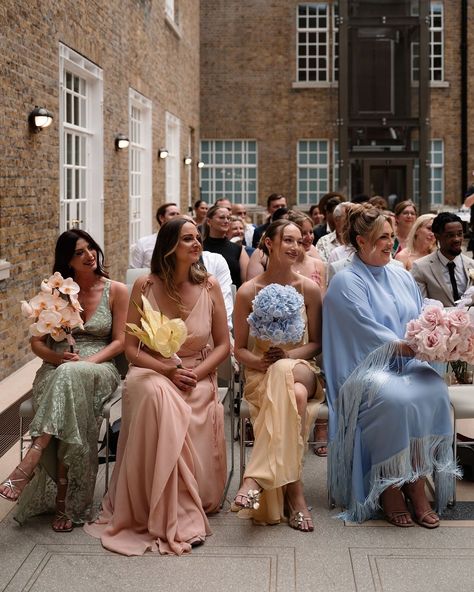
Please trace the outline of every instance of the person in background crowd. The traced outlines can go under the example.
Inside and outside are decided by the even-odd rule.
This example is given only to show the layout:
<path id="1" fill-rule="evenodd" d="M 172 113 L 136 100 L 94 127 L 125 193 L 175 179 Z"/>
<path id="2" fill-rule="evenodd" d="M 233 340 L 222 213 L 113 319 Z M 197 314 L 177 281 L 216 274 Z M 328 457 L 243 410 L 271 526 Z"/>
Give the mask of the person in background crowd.
<path id="1" fill-rule="evenodd" d="M 96 241 L 82 229 L 71 229 L 61 234 L 56 243 L 53 273 L 58 272 L 65 278 L 71 278 L 81 287 L 77 296 L 84 327 L 72 331 L 75 342 L 73 353 L 67 340 L 57 342 L 49 336 L 31 337 L 32 350 L 43 362 L 33 382 L 33 405 L 35 413 L 29 429 L 33 442 L 22 461 L 5 482 L 0 485 L 0 497 L 13 502 L 19 501 L 15 518 L 21 525 L 30 517 L 56 509 L 51 529 L 61 533 L 72 531 L 73 525 L 82 523 L 93 518 L 93 497 L 98 466 L 97 441 L 103 405 L 120 384 L 120 376 L 112 359 L 123 351 L 128 292 L 124 284 L 110 280 L 104 266 L 104 255 Z"/>
<path id="2" fill-rule="evenodd" d="M 271 222 L 271 217 L 274 212 L 278 209 L 283 207 L 287 208 L 287 200 L 285 196 L 275 193 L 273 193 L 267 197 L 267 208 L 268 216 L 267 221 L 263 224 L 256 227 L 253 235 L 252 242 L 252 247 L 257 248 L 259 244 L 260 239 L 265 231 L 268 227 Z"/>
<path id="3" fill-rule="evenodd" d="M 214 204 L 214 206 L 220 205 L 218 206 L 223 207 L 224 207 L 228 209 L 231 214 L 232 210 L 232 202 L 226 198 L 218 198 Z"/>
<path id="4" fill-rule="evenodd" d="M 248 247 L 252 247 L 252 243 L 255 227 L 247 216 L 247 210 L 245 204 L 232 204 L 232 215 L 241 217 L 244 224 L 244 244 Z"/>
<path id="5" fill-rule="evenodd" d="M 320 238 L 333 231 L 334 227 L 332 216 L 332 212 L 335 206 L 339 203 L 347 200 L 341 193 L 331 192 L 324 195 L 319 202 L 318 206 L 321 214 L 325 219 L 318 225 L 314 227 L 314 239 L 313 244 L 316 245 Z M 331 212 L 327 213 L 327 204 L 331 202 Z M 331 201 L 335 199 L 335 202 Z"/>
<path id="6" fill-rule="evenodd" d="M 474 260 L 462 254 L 463 232 L 462 220 L 456 215 L 450 212 L 442 212 L 435 217 L 432 222 L 432 230 L 438 243 L 438 249 L 432 253 L 413 262 L 411 272 L 418 285 L 423 297 L 441 301 L 444 306 L 452 306 L 474 282 L 471 274 L 474 267 Z"/>
<path id="7" fill-rule="evenodd" d="M 316 249 L 324 263 L 327 263 L 331 252 L 342 244 L 342 230 L 345 219 L 345 209 L 350 207 L 350 202 L 340 202 L 335 199 L 333 200 L 329 200 L 326 205 L 327 219 L 331 219 L 334 227 L 334 230 L 320 239 L 316 245 Z"/>
<path id="8" fill-rule="evenodd" d="M 398 252 L 395 259 L 402 262 L 407 270 L 410 271 L 414 261 L 432 253 L 436 248 L 436 240 L 432 230 L 432 224 L 435 214 L 424 214 L 417 218 L 408 235 L 406 248 Z"/>
<path id="9" fill-rule="evenodd" d="M 215 205 L 209 209 L 204 226 L 203 237 L 203 246 L 205 250 L 221 254 L 226 261 L 229 267 L 233 284 L 239 287 L 246 277 L 248 263 L 249 259 L 244 247 L 232 242 L 226 237 L 229 230 L 231 217 L 229 209 L 223 206 Z"/>
<path id="10" fill-rule="evenodd" d="M 229 354 L 229 335 L 223 298 L 217 282 L 205 272 L 199 264 L 202 245 L 196 225 L 184 218 L 177 218 L 162 225 L 151 262 L 151 273 L 137 279 L 133 288 L 127 322 L 140 324 L 140 315 L 133 302 L 140 302 L 143 294 L 153 307 L 171 319 L 181 318 L 186 325 L 187 337 L 177 354 L 180 359 L 166 358 L 142 345 L 135 336 L 126 334 L 125 351 L 130 364 L 124 389 L 122 425 L 119 438 L 117 459 L 109 489 L 103 501 L 103 511 L 96 522 L 85 527 L 87 533 L 100 539 L 105 548 L 124 555 L 143 555 L 147 550 L 180 555 L 203 543 L 210 530 L 206 514 L 218 511 L 226 480 L 226 459 L 224 429 L 224 409 L 217 396 L 216 368 Z"/>
<path id="11" fill-rule="evenodd" d="M 467 250 L 472 252 L 474 257 L 474 185 L 471 185 L 465 195 L 465 200 L 463 206 L 471 209 L 470 216 L 470 236 L 467 247 Z"/>
<path id="12" fill-rule="evenodd" d="M 153 234 L 143 237 L 138 240 L 132 250 L 130 261 L 130 268 L 142 268 L 149 267 L 158 232 Z M 180 216 L 180 211 L 175 203 L 166 203 L 157 208 L 156 217 L 159 227 L 167 221 L 177 216 Z"/>
<path id="13" fill-rule="evenodd" d="M 320 205 L 315 204 L 310 207 L 310 208 L 308 212 L 309 217 L 312 219 L 313 225 L 315 228 L 319 225 L 324 223 L 324 216 L 321 212 L 319 206 Z"/>
<path id="14" fill-rule="evenodd" d="M 329 488 L 335 503 L 346 509 L 343 516 L 346 520 L 360 522 L 377 517 L 382 509 L 387 522 L 399 527 L 412 527 L 415 522 L 428 529 L 439 527 L 439 516 L 431 508 L 425 492 L 425 478 L 434 475 L 437 510 L 443 512 L 451 494 L 456 468 L 453 456 L 451 414 L 447 386 L 444 381 L 428 363 L 415 359 L 412 349 L 403 341 L 408 321 L 419 317 L 422 305 L 422 298 L 411 275 L 402 267 L 389 264 L 394 239 L 391 225 L 380 211 L 367 204 L 352 207 L 349 215 L 348 238 L 356 251 L 352 264 L 336 274 L 330 283 L 323 305 L 323 346 L 330 433 L 328 462 Z M 406 503 L 409 498 L 412 504 L 413 516 Z"/>
<path id="15" fill-rule="evenodd" d="M 415 204 L 410 200 L 405 200 L 400 202 L 395 206 L 394 211 L 396 223 L 395 240 L 392 255 L 395 257 L 397 253 L 406 247 L 408 235 L 417 217 L 417 209 Z"/>
<path id="16" fill-rule="evenodd" d="M 368 201 L 370 204 L 382 211 L 387 210 L 388 210 L 388 203 L 386 199 L 384 197 L 376 195 L 376 196 L 371 197 Z"/>
<path id="17" fill-rule="evenodd" d="M 194 221 L 195 221 L 197 226 L 202 225 L 205 219 L 209 207 L 206 201 L 200 199 L 195 202 L 193 208 L 195 213 L 194 217 Z"/>

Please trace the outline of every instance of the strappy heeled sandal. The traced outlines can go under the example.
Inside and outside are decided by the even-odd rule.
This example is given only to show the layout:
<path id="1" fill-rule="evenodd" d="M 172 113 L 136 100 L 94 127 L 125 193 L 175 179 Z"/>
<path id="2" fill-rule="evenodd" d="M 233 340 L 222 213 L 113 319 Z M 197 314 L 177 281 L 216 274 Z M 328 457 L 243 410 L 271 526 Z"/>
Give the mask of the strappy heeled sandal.
<path id="1" fill-rule="evenodd" d="M 58 533 L 64 533 L 72 531 L 74 526 L 71 518 L 66 514 L 64 510 L 59 510 L 57 507 L 53 522 L 51 526 L 53 530 Z M 59 485 L 63 486 L 67 486 L 68 480 L 64 478 L 58 478 L 58 492 L 59 490 Z M 65 499 L 60 499 L 56 498 L 56 506 L 63 503 L 65 508 Z M 64 521 L 64 527 L 60 528 L 56 524 L 61 521 Z M 69 521 L 70 526 L 66 526 Z"/>
<path id="2" fill-rule="evenodd" d="M 21 473 L 24 476 L 14 479 L 10 476 L 9 478 L 0 484 L 0 487 L 5 487 L 12 495 L 9 496 L 4 493 L 0 492 L 0 497 L 7 500 L 7 501 L 16 502 L 19 498 L 26 485 L 22 487 L 18 487 L 17 483 L 26 482 L 26 484 L 32 480 L 34 476 L 34 472 L 29 475 L 19 464 L 15 469 L 12 474 L 16 471 Z M 43 448 L 38 444 L 32 443 L 30 448 L 41 452 L 42 454 Z"/>
<path id="3" fill-rule="evenodd" d="M 420 517 L 414 516 L 414 521 L 419 525 L 428 529 L 432 529 L 440 527 L 440 520 L 438 514 L 434 511 L 430 509 L 424 512 Z M 437 521 L 433 523 L 425 520 L 429 516 L 436 517 Z"/>
<path id="4" fill-rule="evenodd" d="M 286 506 L 286 511 L 288 518 L 288 525 L 292 528 L 301 532 L 305 533 L 314 531 L 314 524 L 311 516 L 305 516 L 301 510 L 295 510 L 287 499 L 285 502 Z"/>
<path id="5" fill-rule="evenodd" d="M 240 508 L 257 510 L 260 505 L 260 496 L 263 490 L 261 487 L 257 489 L 250 489 L 245 493 L 238 492 L 234 499 L 234 504 Z"/>

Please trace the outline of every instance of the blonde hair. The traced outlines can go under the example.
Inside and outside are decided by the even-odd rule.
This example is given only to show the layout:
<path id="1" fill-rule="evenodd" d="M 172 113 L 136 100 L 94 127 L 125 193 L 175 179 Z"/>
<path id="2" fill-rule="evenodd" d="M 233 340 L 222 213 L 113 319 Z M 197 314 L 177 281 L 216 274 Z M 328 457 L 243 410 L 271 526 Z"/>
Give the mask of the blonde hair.
<path id="1" fill-rule="evenodd" d="M 435 214 L 431 214 L 427 213 L 429 214 L 424 214 L 418 217 L 411 228 L 407 238 L 406 248 L 412 253 L 416 252 L 415 251 L 416 234 L 422 226 L 426 224 L 426 222 L 431 221 L 436 217 Z M 435 250 L 436 245 L 434 240 L 433 247 L 431 252 Z"/>
<path id="2" fill-rule="evenodd" d="M 347 224 L 344 234 L 344 239 L 347 244 L 351 244 L 357 251 L 361 250 L 357 241 L 357 236 L 361 236 L 368 240 L 371 245 L 374 245 L 377 239 L 383 232 L 383 228 L 386 221 L 388 221 L 388 217 L 382 213 L 379 209 L 372 205 L 367 203 L 361 204 L 353 204 L 348 213 Z"/>

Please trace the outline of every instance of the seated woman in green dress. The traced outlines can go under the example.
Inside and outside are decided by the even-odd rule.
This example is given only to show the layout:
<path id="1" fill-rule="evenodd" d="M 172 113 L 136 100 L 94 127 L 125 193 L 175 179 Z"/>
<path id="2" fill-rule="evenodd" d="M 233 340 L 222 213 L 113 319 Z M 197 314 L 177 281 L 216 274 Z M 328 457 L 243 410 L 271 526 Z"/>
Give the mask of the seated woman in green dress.
<path id="1" fill-rule="evenodd" d="M 125 285 L 109 279 L 103 265 L 104 255 L 99 246 L 88 233 L 78 229 L 72 229 L 61 234 L 56 244 L 53 272 L 59 272 L 64 278 L 71 277 L 80 287 L 78 298 L 82 309 L 83 329 L 74 329 L 75 351 L 70 353 L 67 340 L 56 342 L 49 336 L 31 338 L 32 351 L 44 361 L 35 378 L 32 391 L 35 415 L 29 429 L 33 442 L 25 457 L 0 487 L 0 496 L 10 501 L 19 503 L 15 518 L 21 524 L 31 516 L 46 512 L 54 512 L 52 527 L 57 532 L 71 531 L 74 523 L 81 523 L 90 518 L 90 514 L 98 465 L 97 442 L 103 404 L 119 385 L 120 377 L 112 359 L 124 349 L 124 333 L 129 294 Z"/>

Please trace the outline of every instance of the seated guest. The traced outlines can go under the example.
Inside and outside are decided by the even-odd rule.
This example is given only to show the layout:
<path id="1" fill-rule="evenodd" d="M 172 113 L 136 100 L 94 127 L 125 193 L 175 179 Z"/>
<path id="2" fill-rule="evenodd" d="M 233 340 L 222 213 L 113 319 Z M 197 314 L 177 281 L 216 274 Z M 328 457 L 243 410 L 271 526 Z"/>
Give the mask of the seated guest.
<path id="1" fill-rule="evenodd" d="M 234 243 L 244 247 L 248 256 L 250 257 L 254 250 L 252 247 L 247 247 L 245 239 L 245 225 L 243 220 L 240 216 L 236 216 L 232 215 L 231 217 L 228 235 L 229 240 Z"/>
<path id="2" fill-rule="evenodd" d="M 323 219 L 320 223 L 314 226 L 314 235 L 313 244 L 316 245 L 320 238 L 328 234 L 334 230 L 334 225 L 332 215 L 334 208 L 337 204 L 346 200 L 346 198 L 341 194 L 334 192 L 329 192 L 320 199 L 318 206 Z M 331 201 L 330 211 L 327 210 L 327 204 Z M 333 202 L 330 200 L 336 200 Z"/>
<path id="3" fill-rule="evenodd" d="M 247 217 L 247 207 L 243 204 L 232 204 L 232 210 L 231 212 L 233 216 L 238 217 L 242 219 L 244 226 L 244 245 L 248 247 L 248 248 L 252 248 L 253 233 L 255 229 L 255 225 L 251 223 L 251 219 Z"/>
<path id="4" fill-rule="evenodd" d="M 442 378 L 428 364 L 413 358 L 413 352 L 403 340 L 407 322 L 419 316 L 422 300 L 413 278 L 402 266 L 388 265 L 394 240 L 392 227 L 383 214 L 371 205 L 354 206 L 349 215 L 348 237 L 356 251 L 352 264 L 336 274 L 329 287 L 323 305 L 323 350 L 329 412 L 330 437 L 328 463 L 330 495 L 345 509 L 344 519 L 359 522 L 378 516 L 381 508 L 387 521 L 396 526 L 409 527 L 416 523 L 427 528 L 437 528 L 440 518 L 431 508 L 425 493 L 425 478 L 434 474 L 437 509 L 442 512 L 448 501 L 456 471 L 452 453 L 452 428 L 447 387 Z M 406 505 L 409 498 L 413 509 L 413 516 Z"/>
<path id="5" fill-rule="evenodd" d="M 225 198 L 220 198 L 216 200 L 216 202 L 212 205 L 216 206 L 225 207 L 231 214 L 232 210 L 232 203 L 229 199 Z"/>
<path id="6" fill-rule="evenodd" d="M 419 287 L 423 297 L 439 300 L 446 306 L 454 306 L 473 281 L 469 271 L 474 269 L 474 260 L 462 254 L 463 233 L 462 220 L 456 215 L 449 212 L 442 212 L 435 217 L 432 222 L 432 230 L 438 243 L 438 249 L 434 252 L 413 262 L 411 272 Z"/>
<path id="7" fill-rule="evenodd" d="M 407 246 L 408 235 L 417 217 L 417 209 L 415 204 L 410 200 L 404 200 L 396 204 L 394 210 L 396 227 L 395 230 L 395 240 L 392 255 L 395 257 L 397 253 Z"/>
<path id="8" fill-rule="evenodd" d="M 194 221 L 198 227 L 203 224 L 209 207 L 207 203 L 203 200 L 200 199 L 195 202 L 193 207 L 194 211 Z"/>
<path id="9" fill-rule="evenodd" d="M 273 193 L 268 196 L 267 201 L 267 207 L 268 217 L 265 223 L 256 227 L 253 234 L 252 243 L 252 248 L 257 248 L 259 244 L 261 238 L 263 234 L 270 224 L 272 220 L 271 219 L 272 214 L 278 209 L 287 207 L 287 201 L 286 197 L 277 193 Z"/>
<path id="10" fill-rule="evenodd" d="M 301 249 L 302 236 L 299 227 L 286 219 L 271 223 L 260 242 L 269 262 L 266 271 L 244 284 L 237 293 L 234 316 L 235 356 L 245 367 L 245 384 L 244 397 L 249 403 L 255 438 L 254 444 L 243 482 L 234 500 L 236 506 L 245 509 L 257 523 L 274 524 L 284 521 L 286 516 L 291 527 L 304 532 L 313 531 L 313 522 L 304 496 L 302 480 L 302 460 L 308 433 L 313 418 L 307 418 L 307 401 L 311 398 L 322 399 L 322 391 L 317 378 L 318 371 L 312 359 L 320 350 L 321 297 L 319 288 L 314 283 L 293 270 L 293 265 Z M 300 343 L 280 346 L 255 338 L 253 348 L 249 344 L 249 329 L 247 318 L 252 311 L 253 300 L 262 288 L 275 283 L 293 287 L 305 298 L 302 310 L 306 331 Z"/>
<path id="11" fill-rule="evenodd" d="M 313 226 L 316 227 L 319 225 L 324 223 L 325 218 L 323 214 L 321 212 L 318 204 L 313 204 L 310 208 L 308 212 L 308 214 L 311 219 L 313 223 Z"/>
<path id="12" fill-rule="evenodd" d="M 149 267 L 157 236 L 157 232 L 153 234 L 143 237 L 137 241 L 131 253 L 130 266 L 132 268 L 144 268 Z M 180 215 L 180 211 L 175 203 L 165 203 L 158 208 L 156 214 L 156 219 L 160 227 L 167 221 L 175 217 Z"/>
<path id="13" fill-rule="evenodd" d="M 322 260 L 327 264 L 331 252 L 342 244 L 342 231 L 346 217 L 345 212 L 346 208 L 350 208 L 352 204 L 348 202 L 341 202 L 331 199 L 326 205 L 327 216 L 332 216 L 334 229 L 333 231 L 319 239 L 316 248 Z"/>
<path id="14" fill-rule="evenodd" d="M 410 271 L 414 261 L 420 259 L 436 250 L 436 240 L 432 230 L 432 224 L 435 214 L 425 214 L 418 217 L 410 230 L 407 240 L 407 246 L 396 254 L 395 259 L 402 262 L 407 270 Z"/>
<path id="15" fill-rule="evenodd" d="M 124 389 L 122 425 L 118 448 L 118 456 L 109 491 L 103 501 L 103 511 L 98 521 L 85 527 L 86 532 L 100 538 L 104 548 L 126 555 L 140 555 L 149 550 L 166 554 L 180 554 L 190 551 L 192 546 L 203 542 L 210 531 L 206 513 L 217 512 L 226 481 L 226 461 L 223 406 L 217 398 L 216 367 L 229 355 L 229 335 L 223 298 L 217 282 L 198 265 L 202 247 L 196 225 L 181 217 L 164 224 L 159 233 L 151 264 L 151 274 L 137 279 L 130 300 L 139 303 L 143 294 L 155 310 L 159 310 L 170 319 L 180 317 L 186 324 L 187 338 L 178 352 L 181 362 L 163 357 L 140 343 L 136 337 L 127 334 L 125 352 L 131 364 Z M 131 303 L 127 321 L 140 325 L 138 309 Z"/>
<path id="16" fill-rule="evenodd" d="M 56 342 L 49 336 L 31 338 L 32 351 L 44 361 L 35 378 L 32 391 L 35 414 L 30 427 L 33 443 L 22 461 L 5 482 L 0 485 L 0 496 L 10 501 L 19 501 L 15 519 L 22 524 L 31 516 L 51 511 L 56 512 L 51 526 L 55 532 L 69 532 L 77 524 L 90 519 L 98 463 L 97 452 L 98 427 L 103 405 L 120 383 L 120 377 L 112 359 L 123 351 L 125 320 L 129 294 L 125 285 L 110 280 L 103 264 L 104 258 L 102 250 L 90 235 L 83 230 L 72 229 L 61 234 L 56 244 L 53 272 L 58 272 L 65 278 L 71 278 L 81 287 L 77 297 L 82 308 L 83 328 L 72 329 L 75 341 L 74 352 L 70 352 L 68 340 Z"/>
<path id="17" fill-rule="evenodd" d="M 231 242 L 226 236 L 229 231 L 231 216 L 229 210 L 225 207 L 218 205 L 214 205 L 209 210 L 206 217 L 206 221 L 203 230 L 203 246 L 205 250 L 221 254 L 226 261 L 229 267 L 233 283 L 238 288 L 245 279 L 249 259 L 244 247 Z"/>

